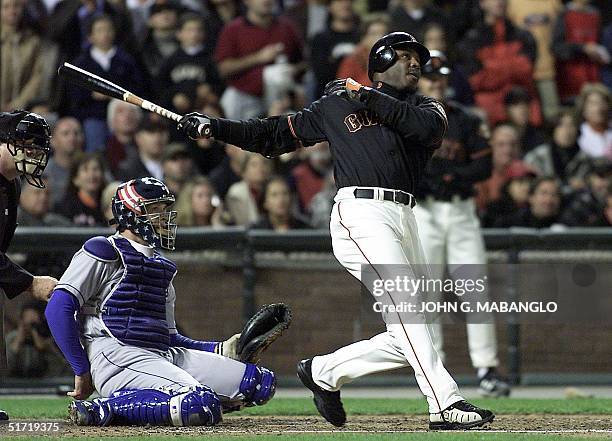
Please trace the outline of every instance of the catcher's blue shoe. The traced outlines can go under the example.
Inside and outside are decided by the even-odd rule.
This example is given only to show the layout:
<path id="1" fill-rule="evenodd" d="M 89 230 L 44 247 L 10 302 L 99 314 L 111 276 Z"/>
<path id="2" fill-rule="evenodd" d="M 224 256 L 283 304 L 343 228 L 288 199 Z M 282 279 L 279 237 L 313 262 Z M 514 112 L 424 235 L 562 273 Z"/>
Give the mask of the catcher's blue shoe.
<path id="1" fill-rule="evenodd" d="M 105 426 L 109 424 L 112 416 L 110 409 L 103 405 L 91 401 L 81 400 L 71 401 L 68 408 L 70 421 L 79 426 Z"/>

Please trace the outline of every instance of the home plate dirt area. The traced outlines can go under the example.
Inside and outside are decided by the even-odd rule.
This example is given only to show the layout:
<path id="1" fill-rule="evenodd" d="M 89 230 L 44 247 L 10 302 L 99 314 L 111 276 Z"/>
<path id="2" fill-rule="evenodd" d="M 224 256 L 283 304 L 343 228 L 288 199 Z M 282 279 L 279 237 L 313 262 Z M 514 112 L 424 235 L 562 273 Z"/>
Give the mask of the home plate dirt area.
<path id="1" fill-rule="evenodd" d="M 201 427 L 80 427 L 69 424 L 63 425 L 61 433 L 62 437 L 71 436 L 82 436 L 95 437 L 118 436 L 123 437 L 149 435 L 163 435 L 234 434 L 317 433 L 343 432 L 352 433 L 384 433 L 423 432 L 427 430 L 427 415 L 421 415 L 375 415 L 365 415 L 351 416 L 346 426 L 342 428 L 335 428 L 318 417 L 308 416 L 237 416 L 227 415 L 221 424 L 213 428 Z M 527 432 L 593 434 L 612 433 L 612 422 L 609 415 L 512 414 L 514 415 L 498 415 L 493 423 L 475 430 L 493 432 Z"/>

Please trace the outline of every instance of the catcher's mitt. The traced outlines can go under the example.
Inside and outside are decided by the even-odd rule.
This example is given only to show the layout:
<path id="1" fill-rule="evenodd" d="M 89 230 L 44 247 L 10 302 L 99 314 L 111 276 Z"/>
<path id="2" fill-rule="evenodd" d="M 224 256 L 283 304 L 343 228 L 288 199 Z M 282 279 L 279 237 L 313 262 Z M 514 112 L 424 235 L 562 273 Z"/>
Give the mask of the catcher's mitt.
<path id="1" fill-rule="evenodd" d="M 262 352 L 266 350 L 290 325 L 292 318 L 292 312 L 288 305 L 280 303 L 263 306 L 246 324 L 241 333 L 236 349 L 237 359 L 243 362 L 257 363 Z"/>

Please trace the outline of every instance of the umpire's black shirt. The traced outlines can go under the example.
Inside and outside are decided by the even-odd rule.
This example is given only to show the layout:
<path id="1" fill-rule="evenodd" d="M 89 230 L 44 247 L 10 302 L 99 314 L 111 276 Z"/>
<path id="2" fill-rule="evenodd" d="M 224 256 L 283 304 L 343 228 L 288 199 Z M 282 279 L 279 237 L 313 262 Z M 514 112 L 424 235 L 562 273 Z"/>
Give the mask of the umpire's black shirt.
<path id="1" fill-rule="evenodd" d="M 20 184 L 18 178 L 10 181 L 0 174 L 0 287 L 11 300 L 32 285 L 33 276 L 28 272 L 10 260 L 5 254 L 13 237 L 16 227 L 17 210 L 20 192 Z"/>
<path id="2" fill-rule="evenodd" d="M 301 144 L 307 146 L 327 140 L 334 160 L 334 174 L 337 187 L 358 186 L 381 187 L 414 193 L 422 176 L 427 162 L 441 142 L 447 126 L 446 116 L 441 104 L 431 98 L 413 94 L 402 93 L 383 83 L 376 83 L 376 88 L 367 93 L 362 103 L 335 95 L 325 96 L 307 108 L 293 115 L 237 122 L 223 119 L 211 119 L 212 133 L 214 137 L 250 151 L 259 152 L 270 158 L 294 150 Z"/>

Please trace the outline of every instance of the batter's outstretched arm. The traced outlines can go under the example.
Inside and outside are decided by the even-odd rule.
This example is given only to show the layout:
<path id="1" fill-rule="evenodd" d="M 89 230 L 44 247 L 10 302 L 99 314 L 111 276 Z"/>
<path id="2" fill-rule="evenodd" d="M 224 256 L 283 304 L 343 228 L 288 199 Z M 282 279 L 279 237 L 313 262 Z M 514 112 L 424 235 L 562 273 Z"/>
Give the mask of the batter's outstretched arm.
<path id="1" fill-rule="evenodd" d="M 420 142 L 428 147 L 436 147 L 440 145 L 448 125 L 446 114 L 441 104 L 430 98 L 426 97 L 416 105 L 400 100 L 371 88 L 363 101 L 366 106 L 377 114 L 382 122 L 405 136 L 416 136 Z"/>
<path id="2" fill-rule="evenodd" d="M 327 139 L 323 130 L 323 118 L 317 101 L 308 108 L 289 116 L 277 116 L 260 119 L 252 119 L 244 121 L 239 121 L 220 118 L 211 118 L 206 115 L 197 113 L 191 113 L 185 116 L 178 124 L 178 129 L 184 131 L 190 138 L 209 137 L 235 145 L 245 150 L 259 153 L 269 158 L 275 157 L 295 150 L 302 145 L 308 146 Z"/>

